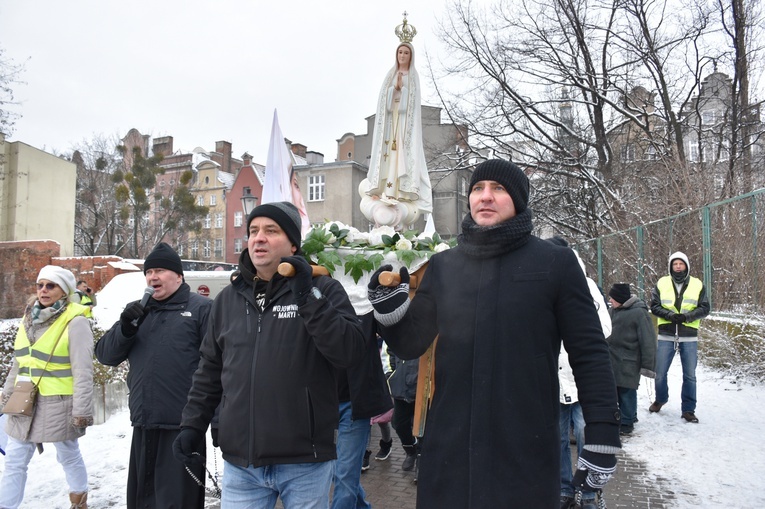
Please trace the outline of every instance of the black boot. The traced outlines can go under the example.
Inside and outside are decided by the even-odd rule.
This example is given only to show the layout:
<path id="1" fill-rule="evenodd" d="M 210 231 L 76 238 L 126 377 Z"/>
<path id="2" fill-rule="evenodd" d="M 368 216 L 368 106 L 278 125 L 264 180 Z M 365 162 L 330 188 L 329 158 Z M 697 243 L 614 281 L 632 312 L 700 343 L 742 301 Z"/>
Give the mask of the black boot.
<path id="1" fill-rule="evenodd" d="M 415 443 L 410 445 L 403 445 L 404 450 L 406 454 L 405 459 L 402 464 L 402 470 L 409 471 L 413 470 L 416 462 L 417 452 L 417 444 L 415 438 Z"/>

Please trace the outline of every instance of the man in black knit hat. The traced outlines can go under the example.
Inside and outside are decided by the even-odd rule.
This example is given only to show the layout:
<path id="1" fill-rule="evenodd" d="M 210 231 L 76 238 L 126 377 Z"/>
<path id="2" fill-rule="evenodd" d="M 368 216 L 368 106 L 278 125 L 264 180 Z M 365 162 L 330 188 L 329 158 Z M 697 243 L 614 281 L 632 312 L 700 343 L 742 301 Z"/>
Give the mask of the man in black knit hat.
<path id="1" fill-rule="evenodd" d="M 586 424 L 586 441 L 574 482 L 590 492 L 600 490 L 615 470 L 620 418 L 607 346 L 585 277 L 572 250 L 546 242 L 532 235 L 528 178 L 517 165 L 503 160 L 489 160 L 476 167 L 469 188 L 470 213 L 465 216 L 456 248 L 434 255 L 411 303 L 408 297 L 409 275 L 405 267 L 400 270 L 402 285 L 391 289 L 379 285 L 379 270 L 369 280 L 369 297 L 392 352 L 404 359 L 417 359 L 439 335 L 435 356 L 434 395 L 428 414 L 418 480 L 417 507 L 513 507 L 556 508 L 560 506 L 560 460 L 557 361 L 562 339 L 572 367 Z"/>
<path id="2" fill-rule="evenodd" d="M 240 257 L 239 272 L 214 301 L 209 328 L 201 348 L 201 359 L 183 413 L 182 430 L 174 445 L 175 457 L 191 466 L 201 461 L 195 453 L 220 401 L 218 441 L 225 461 L 222 488 L 222 507 L 273 507 L 280 496 L 285 509 L 328 506 L 336 449 L 339 404 L 336 383 L 336 369 L 351 367 L 363 355 L 364 341 L 361 326 L 342 284 L 327 276 L 312 277 L 312 268 L 300 254 L 301 219 L 297 208 L 287 201 L 259 205 L 248 216 L 248 242 Z M 289 262 L 297 273 L 288 279 L 277 272 L 281 262 Z"/>
<path id="3" fill-rule="evenodd" d="M 204 507 L 204 486 L 197 483 L 186 471 L 185 467 L 173 457 L 172 444 L 180 431 L 181 415 L 191 383 L 191 379 L 199 361 L 199 348 L 206 330 L 212 301 L 191 291 L 184 281 L 181 259 L 171 246 L 163 242 L 157 245 L 145 259 L 143 267 L 147 284 L 154 292 L 146 302 L 134 301 L 126 306 L 117 323 L 100 339 L 95 348 L 96 357 L 102 364 L 116 366 L 128 359 L 130 372 L 128 379 L 130 416 L 133 429 L 127 485 L 127 507 L 131 509 L 141 507 L 179 507 L 200 509 Z M 203 482 L 205 478 L 203 465 L 192 466 L 193 474 Z M 204 443 L 200 443 L 197 452 L 204 458 L 205 452 Z"/>

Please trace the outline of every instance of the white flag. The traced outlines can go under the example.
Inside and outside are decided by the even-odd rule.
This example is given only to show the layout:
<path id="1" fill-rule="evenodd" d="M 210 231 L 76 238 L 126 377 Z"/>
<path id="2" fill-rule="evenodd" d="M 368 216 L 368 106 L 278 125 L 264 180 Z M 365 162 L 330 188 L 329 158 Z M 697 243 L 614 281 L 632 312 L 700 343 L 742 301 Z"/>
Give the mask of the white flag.
<path id="1" fill-rule="evenodd" d="M 262 205 L 270 202 L 287 201 L 293 203 L 299 210 L 302 222 L 302 233 L 304 237 L 310 230 L 310 225 L 305 204 L 300 191 L 296 175 L 293 175 L 292 158 L 279 125 L 277 113 L 275 108 L 272 126 L 272 130 L 265 170 L 265 178 L 261 200 Z"/>

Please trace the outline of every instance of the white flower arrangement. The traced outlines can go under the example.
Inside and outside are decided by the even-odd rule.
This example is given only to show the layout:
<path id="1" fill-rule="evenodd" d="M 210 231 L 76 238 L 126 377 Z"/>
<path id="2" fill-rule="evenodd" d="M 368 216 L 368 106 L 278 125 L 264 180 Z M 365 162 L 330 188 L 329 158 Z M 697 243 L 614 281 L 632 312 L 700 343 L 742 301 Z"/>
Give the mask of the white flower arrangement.
<path id="1" fill-rule="evenodd" d="M 301 248 L 304 255 L 313 263 L 324 266 L 332 275 L 338 266 L 343 266 L 346 274 L 350 274 L 357 283 L 365 272 L 371 272 L 379 268 L 386 254 L 393 252 L 399 260 L 408 267 L 416 260 L 429 257 L 436 253 L 441 252 L 454 246 L 456 240 L 443 241 L 437 232 L 430 236 L 412 231 L 396 232 L 391 226 L 382 226 L 374 229 L 368 233 L 336 221 L 332 221 L 312 229 L 305 238 Z M 341 249 L 359 252 L 341 257 L 337 250 Z"/>

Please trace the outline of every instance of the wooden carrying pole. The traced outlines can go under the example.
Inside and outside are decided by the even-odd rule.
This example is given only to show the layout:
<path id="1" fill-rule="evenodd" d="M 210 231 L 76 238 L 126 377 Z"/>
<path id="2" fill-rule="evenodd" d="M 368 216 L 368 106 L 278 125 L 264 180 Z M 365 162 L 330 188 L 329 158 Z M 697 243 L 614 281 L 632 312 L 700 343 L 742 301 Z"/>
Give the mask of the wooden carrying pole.
<path id="1" fill-rule="evenodd" d="M 287 262 L 283 262 L 278 265 L 277 269 L 278 273 L 285 277 L 293 277 L 296 273 L 295 269 L 293 265 Z M 312 277 L 315 277 L 323 275 L 329 276 L 329 271 L 325 267 L 316 265 L 311 265 L 312 271 Z"/>
<path id="2" fill-rule="evenodd" d="M 435 349 L 438 338 L 437 336 L 423 355 L 419 358 L 418 375 L 412 433 L 418 437 L 423 437 L 427 413 L 435 393 Z M 379 283 L 384 286 L 397 286 L 401 282 L 399 272 L 385 271 L 379 275 Z M 427 267 L 427 263 L 410 275 L 410 298 L 414 297 L 418 283 L 422 278 Z"/>

